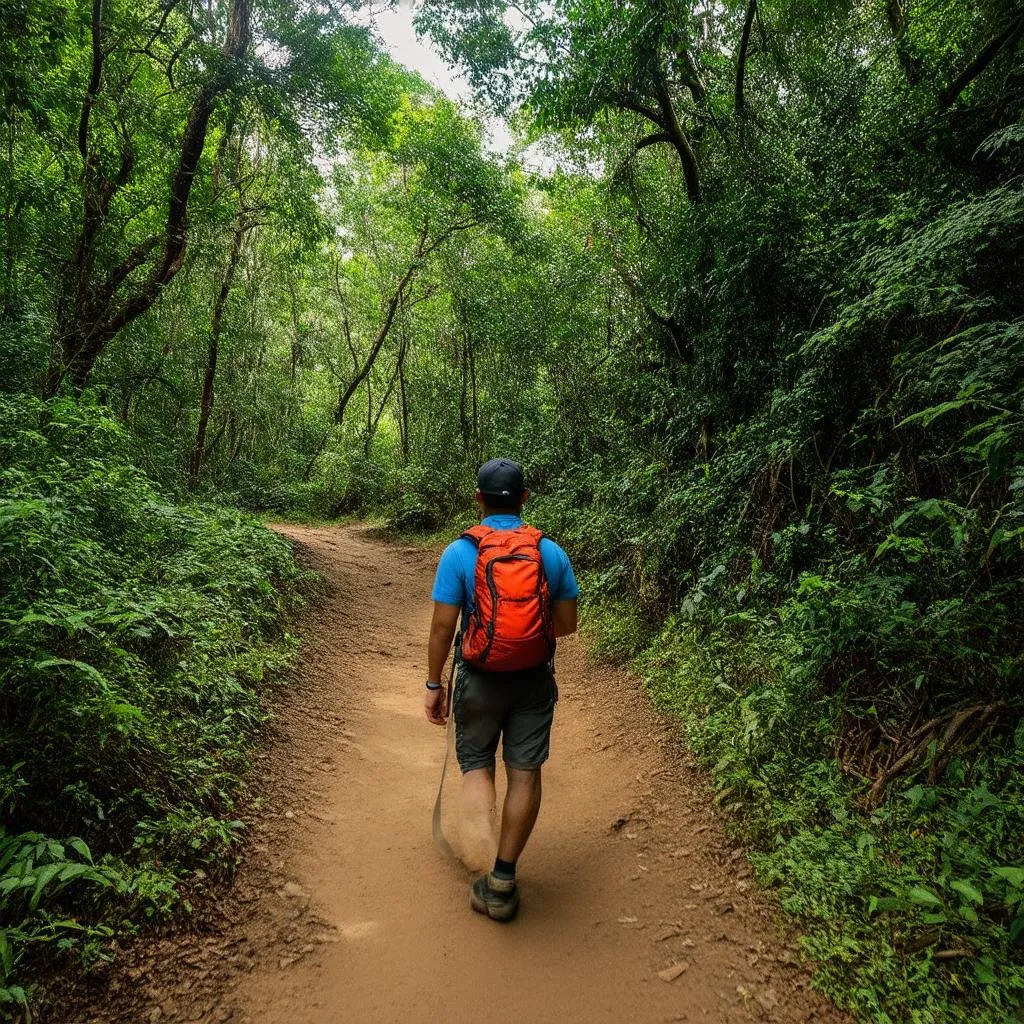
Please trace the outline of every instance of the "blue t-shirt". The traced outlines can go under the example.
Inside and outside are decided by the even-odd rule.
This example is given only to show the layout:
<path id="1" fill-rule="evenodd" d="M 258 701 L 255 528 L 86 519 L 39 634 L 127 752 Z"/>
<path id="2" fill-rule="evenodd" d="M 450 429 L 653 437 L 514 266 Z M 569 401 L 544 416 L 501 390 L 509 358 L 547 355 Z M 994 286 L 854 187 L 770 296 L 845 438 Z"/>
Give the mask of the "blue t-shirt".
<path id="1" fill-rule="evenodd" d="M 475 588 L 476 546 L 469 539 L 459 538 L 447 547 L 440 558 L 431 598 L 436 602 L 462 607 L 464 623 L 466 615 L 472 611 Z M 575 600 L 579 595 L 579 588 L 569 558 L 558 544 L 544 536 L 540 542 L 540 551 L 552 601 Z M 512 530 L 523 524 L 521 518 L 513 513 L 484 517 L 483 525 L 499 530 Z"/>

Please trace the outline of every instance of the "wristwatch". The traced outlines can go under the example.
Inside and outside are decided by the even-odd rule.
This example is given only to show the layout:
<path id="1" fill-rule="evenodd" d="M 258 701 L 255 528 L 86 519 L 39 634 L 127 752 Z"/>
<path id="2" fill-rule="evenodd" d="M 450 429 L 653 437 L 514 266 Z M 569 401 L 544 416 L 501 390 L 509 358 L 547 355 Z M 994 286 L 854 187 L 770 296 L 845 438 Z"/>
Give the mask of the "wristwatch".
<path id="1" fill-rule="evenodd" d="M 428 690 L 434 691 L 442 689 L 442 684 L 439 682 L 432 682 L 428 679 L 425 685 Z"/>

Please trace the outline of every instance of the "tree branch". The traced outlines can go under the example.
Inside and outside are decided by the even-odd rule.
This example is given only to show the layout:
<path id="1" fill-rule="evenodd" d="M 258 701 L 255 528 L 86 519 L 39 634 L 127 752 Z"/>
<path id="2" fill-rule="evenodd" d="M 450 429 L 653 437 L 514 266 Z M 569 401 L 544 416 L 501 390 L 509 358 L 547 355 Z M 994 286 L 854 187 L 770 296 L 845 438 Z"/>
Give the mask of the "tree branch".
<path id="1" fill-rule="evenodd" d="M 962 93 L 975 79 L 981 75 L 1005 46 L 1014 47 L 1024 33 L 1024 13 L 1008 24 L 1006 28 L 991 39 L 982 49 L 975 58 L 939 95 L 939 109 L 943 111 L 948 110 L 957 100 Z"/>
<path id="2" fill-rule="evenodd" d="M 110 271 L 97 292 L 97 296 L 100 301 L 105 303 L 112 298 L 117 289 L 132 272 L 144 263 L 160 241 L 160 237 L 155 235 L 133 247 L 126 257 L 114 268 Z"/>
<path id="3" fill-rule="evenodd" d="M 356 391 L 370 371 L 390 331 L 398 308 L 404 297 L 406 289 L 419 269 L 426 229 L 425 225 L 413 260 L 396 287 L 385 308 L 385 318 L 379 329 L 369 352 L 361 368 L 359 368 L 343 391 L 340 391 L 338 404 L 335 414 L 335 423 L 342 423 L 347 406 Z"/>
<path id="4" fill-rule="evenodd" d="M 170 15 L 182 0 L 167 0 L 161 5 L 162 12 L 157 25 L 150 35 L 146 44 L 142 49 L 145 53 L 152 57 L 150 50 L 152 45 L 163 32 L 168 19 Z"/>
<path id="5" fill-rule="evenodd" d="M 457 232 L 467 230 L 479 225 L 480 221 L 473 221 L 455 224 L 449 227 L 428 246 L 424 248 L 421 244 L 417 251 L 421 259 L 433 252 L 448 238 L 453 234 Z"/>
<path id="6" fill-rule="evenodd" d="M 629 110 L 640 115 L 653 123 L 667 132 L 667 126 L 664 122 L 662 114 L 657 110 L 639 102 L 635 97 L 629 96 L 618 99 L 618 105 L 623 109 Z"/>
<path id="7" fill-rule="evenodd" d="M 660 132 L 649 135 L 642 139 L 634 146 L 633 155 L 647 147 L 663 143 L 672 143 L 672 137 L 666 132 Z"/>

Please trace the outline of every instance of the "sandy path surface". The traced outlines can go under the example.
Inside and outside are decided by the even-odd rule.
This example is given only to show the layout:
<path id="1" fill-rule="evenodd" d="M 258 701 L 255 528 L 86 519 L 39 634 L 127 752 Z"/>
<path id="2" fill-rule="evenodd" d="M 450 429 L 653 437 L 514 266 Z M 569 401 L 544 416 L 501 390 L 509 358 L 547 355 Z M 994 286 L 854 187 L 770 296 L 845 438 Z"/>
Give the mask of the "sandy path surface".
<path id="1" fill-rule="evenodd" d="M 703 776 L 689 764 L 674 725 L 653 713 L 637 683 L 627 673 L 588 664 L 574 640 L 560 646 L 558 673 L 560 694 L 540 821 L 519 866 L 523 906 L 512 924 L 498 925 L 470 911 L 466 870 L 441 860 L 431 840 L 430 817 L 445 745 L 445 734 L 422 717 L 422 685 L 434 554 L 384 543 L 364 528 L 278 528 L 298 543 L 301 557 L 329 580 L 328 594 L 304 619 L 306 646 L 259 771 L 264 800 L 235 886 L 198 917 L 196 931 L 136 947 L 91 995 L 92 1009 L 73 1012 L 63 1020 L 256 1024 L 588 1022 L 704 1021 L 715 1024 L 846 1020 L 807 987 L 807 974 L 754 891 L 745 857 L 726 838 Z"/>

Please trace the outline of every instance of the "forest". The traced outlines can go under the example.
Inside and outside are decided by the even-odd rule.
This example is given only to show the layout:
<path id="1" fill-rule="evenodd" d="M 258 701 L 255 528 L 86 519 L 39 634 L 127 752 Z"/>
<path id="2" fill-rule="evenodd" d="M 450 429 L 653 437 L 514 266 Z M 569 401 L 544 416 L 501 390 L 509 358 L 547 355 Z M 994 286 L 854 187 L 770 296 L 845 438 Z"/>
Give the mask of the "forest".
<path id="1" fill-rule="evenodd" d="M 268 704 L 298 643 L 290 624 L 318 586 L 263 520 L 373 520 L 404 536 L 438 535 L 471 521 L 475 467 L 498 454 L 526 465 L 532 521 L 563 543 L 581 574 L 586 639 L 599 656 L 635 666 L 657 706 L 680 718 L 762 885 L 799 929 L 818 987 L 859 1020 L 884 1024 L 1008 1024 L 1024 997 L 1024 8 L 1015 0 L 418 0 L 415 27 L 473 87 L 474 103 L 458 104 L 388 55 L 361 0 L 0 0 L 0 1017 L 28 1014 L 53 971 L 87 971 L 113 956 L 113 941 L 187 914 L 206 880 L 230 876 L 245 829 L 236 812 Z M 506 118 L 517 140 L 506 154 L 487 145 L 487 123 Z"/>

